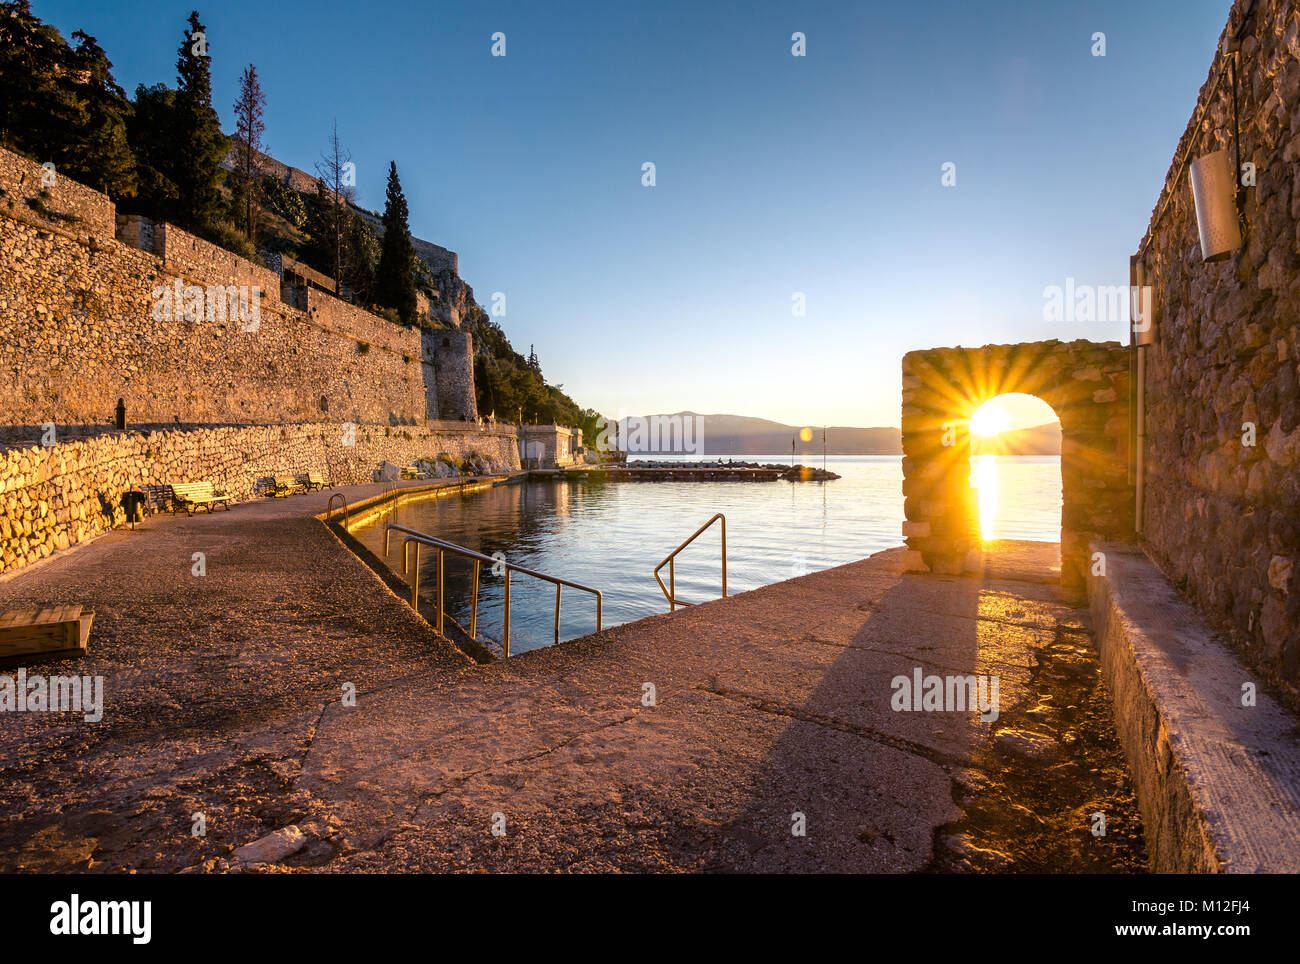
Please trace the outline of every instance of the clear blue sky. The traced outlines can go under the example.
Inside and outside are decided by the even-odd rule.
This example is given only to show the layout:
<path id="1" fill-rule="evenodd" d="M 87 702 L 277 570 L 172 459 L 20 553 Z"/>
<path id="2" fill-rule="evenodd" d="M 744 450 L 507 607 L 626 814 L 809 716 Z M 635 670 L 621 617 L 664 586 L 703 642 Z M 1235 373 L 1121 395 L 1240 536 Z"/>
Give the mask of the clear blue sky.
<path id="1" fill-rule="evenodd" d="M 240 68 L 256 63 L 267 95 L 267 142 L 274 157 L 312 172 L 334 119 L 356 162 L 361 204 L 381 208 L 387 161 L 396 159 L 408 197 L 414 234 L 459 251 L 462 274 L 485 306 L 495 291 L 506 293 L 505 330 L 521 353 L 534 343 L 545 373 L 580 402 L 612 414 L 686 409 L 754 415 L 791 423 L 899 424 L 899 357 L 910 348 L 1056 338 L 1125 339 L 1124 324 L 1043 322 L 1043 288 L 1072 277 L 1082 284 L 1122 284 L 1226 21 L 1230 0 L 1134 0 L 898 3 L 724 2 L 369 3 L 320 1 L 202 4 L 213 60 L 214 102 L 229 130 Z M 193 2 L 107 3 L 35 0 L 33 11 L 66 34 L 84 28 L 105 46 L 122 86 L 174 81 L 176 48 Z M 507 34 L 507 57 L 490 56 L 494 31 Z M 807 34 L 807 57 L 790 55 L 794 31 Z M 657 186 L 641 186 L 641 164 L 656 164 Z M 956 163 L 957 186 L 941 186 L 943 163 Z M 1106 57 L 1090 55 L 1095 31 L 1106 33 Z M 806 316 L 791 316 L 793 293 L 806 296 Z"/>

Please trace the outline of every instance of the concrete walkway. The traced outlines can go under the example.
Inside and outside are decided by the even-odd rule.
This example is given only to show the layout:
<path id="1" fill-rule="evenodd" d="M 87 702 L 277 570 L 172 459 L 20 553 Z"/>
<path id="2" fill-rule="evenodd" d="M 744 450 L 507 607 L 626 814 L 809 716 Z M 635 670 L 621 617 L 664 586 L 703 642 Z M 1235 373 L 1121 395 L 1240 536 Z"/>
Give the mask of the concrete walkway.
<path id="1" fill-rule="evenodd" d="M 210 514 L 150 517 L 134 531 L 123 527 L 0 581 L 0 609 L 76 603 L 96 611 L 86 659 L 40 663 L 31 672 L 105 677 L 105 719 L 96 725 L 69 714 L 0 714 L 0 867 L 83 868 L 91 852 L 109 868 L 177 868 L 177 847 L 189 847 L 190 813 L 205 812 L 215 835 L 256 836 L 291 788 L 282 775 L 284 762 L 301 756 L 323 705 L 339 698 L 344 682 L 371 693 L 413 674 L 458 668 L 468 661 L 399 601 L 314 516 L 325 509 L 328 492 L 250 502 Z M 340 489 L 352 504 L 382 488 L 375 485 Z M 195 552 L 205 553 L 206 576 L 194 576 Z"/>
<path id="2" fill-rule="evenodd" d="M 139 532 L 117 532 L 0 584 L 0 607 L 73 602 L 93 606 L 97 615 L 88 659 L 42 665 L 41 672 L 106 676 L 106 718 L 97 725 L 59 714 L 3 714 L 0 728 L 0 870 L 224 870 L 260 866 L 338 871 L 547 870 L 917 871 L 922 870 L 1134 870 L 1142 866 L 1140 830 L 1081 611 L 1053 585 L 1016 579 L 1014 565 L 975 579 L 904 574 L 899 550 L 487 666 L 474 665 L 436 634 L 316 520 L 324 494 L 244 505 L 212 516 L 152 520 Z M 894 712 L 892 679 L 923 674 L 998 676 L 1000 718 L 982 723 L 973 712 Z M 1034 578 L 1051 565 L 1056 546 L 1019 544 L 1006 554 Z M 1101 810 L 1111 818 L 1107 837 L 1089 834 L 1089 816 Z M 207 576 L 190 574 L 195 551 L 207 554 Z M 236 849 L 284 828 L 280 836 L 236 857 Z"/>

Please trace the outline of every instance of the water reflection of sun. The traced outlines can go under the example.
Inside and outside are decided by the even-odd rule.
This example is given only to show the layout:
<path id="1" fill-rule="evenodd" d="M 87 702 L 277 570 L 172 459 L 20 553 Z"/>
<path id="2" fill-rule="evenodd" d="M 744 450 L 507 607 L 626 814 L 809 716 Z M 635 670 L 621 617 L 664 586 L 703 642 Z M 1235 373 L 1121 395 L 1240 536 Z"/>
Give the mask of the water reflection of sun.
<path id="1" fill-rule="evenodd" d="M 972 457 L 971 485 L 977 489 L 979 518 L 981 538 L 986 541 L 994 539 L 998 501 L 998 469 L 997 456 L 992 454 L 982 454 Z"/>
<path id="2" fill-rule="evenodd" d="M 992 454 L 981 454 L 973 457 L 971 483 L 977 490 L 981 538 L 986 541 L 993 539 L 995 533 L 998 502 L 998 471 L 997 456 Z M 969 420 L 971 434 L 985 438 L 996 436 L 1009 428 L 1011 420 L 1009 414 L 992 399 L 979 407 Z"/>

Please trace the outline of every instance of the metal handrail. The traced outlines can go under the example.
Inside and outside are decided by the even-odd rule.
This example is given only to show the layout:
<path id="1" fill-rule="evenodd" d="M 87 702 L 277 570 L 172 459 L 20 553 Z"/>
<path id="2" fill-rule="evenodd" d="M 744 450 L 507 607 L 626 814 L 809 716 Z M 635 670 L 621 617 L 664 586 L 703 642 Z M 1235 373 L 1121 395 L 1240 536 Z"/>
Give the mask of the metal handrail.
<path id="1" fill-rule="evenodd" d="M 684 549 L 715 522 L 721 520 L 722 597 L 727 598 L 726 525 L 725 516 L 721 513 L 717 513 L 667 556 L 654 570 L 653 575 L 670 603 L 670 611 L 675 612 L 676 605 L 696 605 L 693 603 L 676 599 L 675 594 L 675 556 Z M 665 564 L 669 566 L 670 576 L 669 587 L 665 587 L 659 573 Z"/>
<path id="2" fill-rule="evenodd" d="M 342 503 L 344 514 L 344 520 L 343 525 L 346 529 L 349 513 L 346 497 L 342 493 L 336 491 L 330 495 L 327 505 L 327 522 L 332 521 L 333 517 L 333 503 L 335 498 L 338 498 Z"/>
<path id="3" fill-rule="evenodd" d="M 381 493 L 381 501 L 387 506 L 388 512 L 388 519 L 393 520 L 396 516 L 396 510 L 400 501 L 401 488 L 396 482 L 389 481 L 384 483 Z"/>
<path id="4" fill-rule="evenodd" d="M 404 526 L 389 523 L 384 526 L 384 556 L 390 554 L 390 532 L 397 531 L 406 535 L 403 541 L 403 575 L 409 573 L 412 593 L 411 604 L 418 611 L 419 587 L 420 545 L 429 545 L 437 550 L 436 630 L 442 635 L 444 624 L 444 553 L 449 552 L 473 560 L 473 584 L 470 628 L 467 634 L 477 643 L 477 625 L 480 567 L 483 562 L 504 567 L 504 609 L 503 654 L 506 659 L 510 654 L 510 573 L 514 571 L 552 583 L 556 586 L 554 630 L 556 642 L 559 641 L 561 590 L 565 586 L 594 594 L 596 598 L 596 631 L 601 633 L 603 620 L 603 593 L 597 589 L 510 563 L 498 557 L 490 556 Z M 415 545 L 414 565 L 409 567 L 407 546 Z"/>

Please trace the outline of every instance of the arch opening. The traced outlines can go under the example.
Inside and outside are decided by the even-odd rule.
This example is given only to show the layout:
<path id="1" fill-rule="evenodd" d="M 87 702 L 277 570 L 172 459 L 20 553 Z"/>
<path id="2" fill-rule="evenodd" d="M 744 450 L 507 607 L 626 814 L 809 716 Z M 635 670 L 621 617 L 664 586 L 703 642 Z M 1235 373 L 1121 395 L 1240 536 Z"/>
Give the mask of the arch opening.
<path id="1" fill-rule="evenodd" d="M 975 492 L 974 506 L 981 542 L 986 543 L 1009 539 L 1060 543 L 1062 505 L 1062 483 L 1060 463 L 1061 423 L 1053 407 L 1036 395 L 1017 392 L 997 395 L 984 401 L 970 417 L 971 465 L 970 483 Z"/>
<path id="2" fill-rule="evenodd" d="M 1089 542 L 1132 538 L 1132 488 L 1129 482 L 1128 353 L 1119 343 L 1045 341 L 974 348 L 936 348 L 909 352 L 903 357 L 902 413 L 904 536 L 911 553 L 909 567 L 952 574 L 982 570 L 983 546 L 970 458 L 992 438 L 1006 440 L 1017 410 L 1028 419 L 1041 401 L 1059 420 L 1059 443 L 1061 579 L 1068 587 L 1082 587 Z M 1002 401 L 1000 396 L 1036 396 L 1037 402 Z M 1002 411 L 979 411 L 990 400 Z"/>

